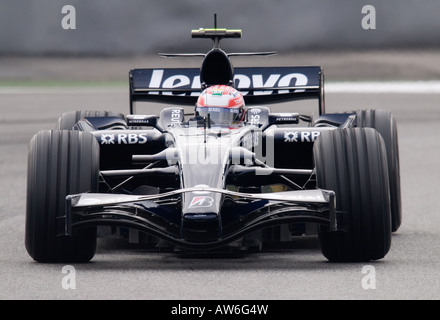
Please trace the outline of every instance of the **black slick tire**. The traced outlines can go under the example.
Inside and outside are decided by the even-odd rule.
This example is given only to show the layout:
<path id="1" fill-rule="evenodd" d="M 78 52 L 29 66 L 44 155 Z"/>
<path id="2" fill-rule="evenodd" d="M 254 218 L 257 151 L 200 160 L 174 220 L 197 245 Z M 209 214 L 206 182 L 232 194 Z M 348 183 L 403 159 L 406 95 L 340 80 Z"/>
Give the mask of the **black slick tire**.
<path id="1" fill-rule="evenodd" d="M 319 236 L 322 252 L 328 260 L 336 262 L 358 262 L 382 259 L 388 252 L 391 244 L 391 217 L 388 172 L 385 145 L 383 139 L 376 130 L 369 128 L 352 128 L 350 129 L 339 129 L 322 132 L 314 145 L 314 158 L 316 169 L 317 186 L 322 189 L 333 190 L 336 195 L 336 209 L 338 213 L 338 228 L 344 229 L 331 233 L 326 226 L 319 226 Z"/>
<path id="2" fill-rule="evenodd" d="M 108 111 L 104 111 L 100 110 L 96 111 L 86 110 L 87 111 L 82 111 L 71 111 L 63 113 L 59 118 L 57 122 L 56 129 L 61 130 L 72 130 L 76 123 L 80 120 L 87 117 L 119 117 L 124 120 L 124 114 Z"/>
<path id="3" fill-rule="evenodd" d="M 38 262 L 86 262 L 92 259 L 96 250 L 96 228 L 81 229 L 71 237 L 63 236 L 64 219 L 66 199 L 67 195 L 99 190 L 98 189 L 99 159 L 99 144 L 92 134 L 84 132 L 74 131 L 47 130 L 36 133 L 29 143 L 28 158 L 27 195 L 25 241 L 26 248 L 30 256 Z"/>
<path id="4" fill-rule="evenodd" d="M 392 231 L 394 232 L 398 230 L 402 222 L 401 192 L 400 179 L 400 166 L 397 125 L 392 113 L 387 110 L 360 110 L 356 112 L 356 126 L 362 128 L 367 127 L 376 129 L 380 133 L 384 140 L 387 152 L 388 167 L 390 186 L 392 221 Z"/>

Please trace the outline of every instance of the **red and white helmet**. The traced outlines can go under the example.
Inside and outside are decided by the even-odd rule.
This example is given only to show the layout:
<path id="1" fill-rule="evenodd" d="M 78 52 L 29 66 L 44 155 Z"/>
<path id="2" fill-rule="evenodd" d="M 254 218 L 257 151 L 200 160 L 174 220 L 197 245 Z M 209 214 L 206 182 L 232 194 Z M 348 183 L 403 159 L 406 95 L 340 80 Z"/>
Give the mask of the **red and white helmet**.
<path id="1" fill-rule="evenodd" d="M 235 124 L 244 120 L 245 106 L 243 95 L 239 91 L 232 87 L 224 85 L 214 85 L 204 90 L 199 97 L 196 104 L 196 111 L 200 116 L 205 117 L 209 113 L 212 124 L 225 125 Z"/>

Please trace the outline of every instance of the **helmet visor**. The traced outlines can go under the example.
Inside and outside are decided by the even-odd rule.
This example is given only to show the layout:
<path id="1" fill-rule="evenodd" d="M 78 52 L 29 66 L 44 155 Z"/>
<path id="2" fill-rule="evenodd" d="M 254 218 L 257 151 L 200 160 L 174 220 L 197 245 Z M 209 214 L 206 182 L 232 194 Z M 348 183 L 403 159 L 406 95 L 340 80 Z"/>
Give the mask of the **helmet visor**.
<path id="1" fill-rule="evenodd" d="M 198 112 L 199 116 L 206 117 L 209 115 L 211 123 L 218 125 L 226 125 L 235 124 L 239 123 L 242 117 L 242 108 L 231 108 L 209 107 L 197 107 L 196 110 Z"/>

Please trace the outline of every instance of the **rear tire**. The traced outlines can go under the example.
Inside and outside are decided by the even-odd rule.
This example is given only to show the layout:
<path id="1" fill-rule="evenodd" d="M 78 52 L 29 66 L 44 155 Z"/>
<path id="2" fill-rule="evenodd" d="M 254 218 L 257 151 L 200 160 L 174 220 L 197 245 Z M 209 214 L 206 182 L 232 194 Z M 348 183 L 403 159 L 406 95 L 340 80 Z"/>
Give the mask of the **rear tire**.
<path id="1" fill-rule="evenodd" d="M 75 131 L 67 131 L 51 130 L 38 132 L 32 139 L 29 145 L 28 160 L 27 197 L 25 243 L 29 255 L 38 262 L 86 262 L 92 259 L 96 250 L 96 228 L 81 229 L 73 236 L 69 237 L 57 234 L 63 234 L 65 222 L 64 217 L 65 213 L 66 195 L 98 190 L 99 158 L 99 146 L 97 140 L 90 133 Z"/>
<path id="2" fill-rule="evenodd" d="M 72 130 L 76 123 L 80 120 L 87 117 L 119 117 L 124 120 L 124 115 L 120 113 L 98 110 L 100 111 L 71 111 L 63 113 L 57 122 L 56 129 L 61 130 Z"/>
<path id="3" fill-rule="evenodd" d="M 392 223 L 392 231 L 394 232 L 398 230 L 401 224 L 402 220 L 401 194 L 400 179 L 400 163 L 399 156 L 398 135 L 396 122 L 392 114 L 386 110 L 360 110 L 356 112 L 357 126 L 362 128 L 367 127 L 376 129 L 380 133 L 384 140 L 387 152 L 388 167 L 390 186 L 391 205 Z"/>
<path id="4" fill-rule="evenodd" d="M 334 191 L 336 195 L 336 209 L 339 213 L 338 222 L 338 227 L 345 230 L 330 232 L 326 226 L 319 226 L 319 236 L 322 252 L 328 260 L 339 262 L 346 261 L 350 262 L 375 260 L 383 258 L 390 249 L 391 241 L 391 219 L 389 185 L 385 145 L 383 139 L 376 130 L 369 128 L 353 128 L 349 129 L 339 129 L 323 132 L 314 144 L 314 156 L 316 169 L 317 185 L 320 188 Z"/>

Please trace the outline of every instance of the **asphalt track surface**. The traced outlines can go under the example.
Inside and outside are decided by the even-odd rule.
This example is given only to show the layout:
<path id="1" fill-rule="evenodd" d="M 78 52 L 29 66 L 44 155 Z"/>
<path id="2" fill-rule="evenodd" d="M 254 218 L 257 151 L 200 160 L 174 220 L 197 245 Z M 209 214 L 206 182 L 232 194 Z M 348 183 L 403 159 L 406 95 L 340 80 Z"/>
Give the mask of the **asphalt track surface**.
<path id="1" fill-rule="evenodd" d="M 53 128 L 59 115 L 65 111 L 92 109 L 128 112 L 128 92 L 122 87 L 112 88 L 101 87 L 84 90 L 79 88 L 47 89 L 1 88 L 0 97 L 0 299 L 173 299 L 196 300 L 219 299 L 268 299 L 272 300 L 291 299 L 440 299 L 440 218 L 438 204 L 440 170 L 438 165 L 440 156 L 440 93 L 406 93 L 400 92 L 386 93 L 346 93 L 336 90 L 327 93 L 327 113 L 365 108 L 390 109 L 397 121 L 399 133 L 402 188 L 403 224 L 393 236 L 391 250 L 383 260 L 369 263 L 330 263 L 322 256 L 316 237 L 299 238 L 287 246 L 264 249 L 262 253 L 228 254 L 190 254 L 164 253 L 111 240 L 99 240 L 96 256 L 91 263 L 74 265 L 76 272 L 76 289 L 63 289 L 62 282 L 66 274 L 61 272 L 65 264 L 40 264 L 33 261 L 25 251 L 24 240 L 27 145 L 33 134 L 39 130 Z M 375 269 L 375 289 L 364 289 L 362 285 L 365 275 L 373 275 L 369 266 Z M 283 104 L 276 110 L 288 112 L 289 106 Z M 151 114 L 158 111 L 162 106 L 150 107 Z"/>

